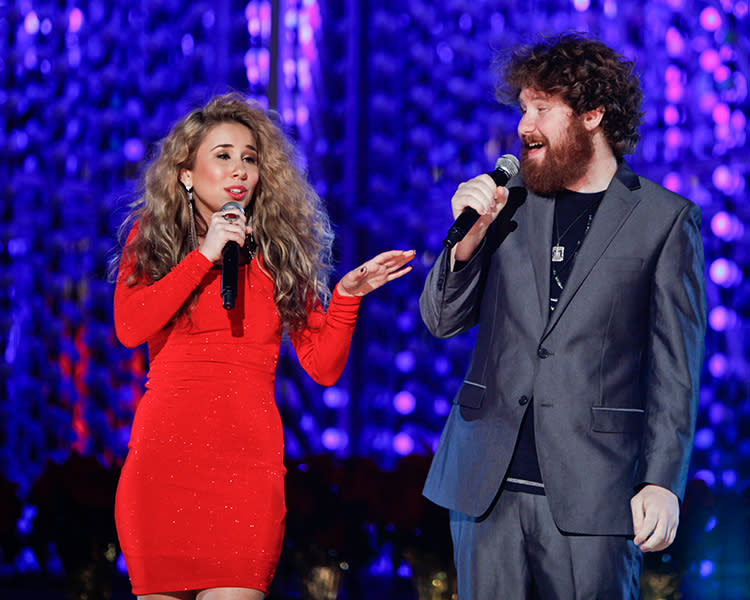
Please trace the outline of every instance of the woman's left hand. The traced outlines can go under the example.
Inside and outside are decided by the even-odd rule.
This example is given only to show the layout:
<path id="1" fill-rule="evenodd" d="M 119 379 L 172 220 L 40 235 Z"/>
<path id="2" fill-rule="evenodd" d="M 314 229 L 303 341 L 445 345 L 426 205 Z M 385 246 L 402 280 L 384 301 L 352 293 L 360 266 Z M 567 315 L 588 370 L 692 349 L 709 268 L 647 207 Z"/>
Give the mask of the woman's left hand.
<path id="1" fill-rule="evenodd" d="M 337 286 L 338 292 L 344 296 L 363 296 L 392 280 L 400 277 L 412 270 L 412 266 L 404 266 L 414 258 L 417 253 L 413 250 L 404 251 L 398 250 L 391 250 L 379 254 L 362 265 L 346 274 L 339 282 Z"/>

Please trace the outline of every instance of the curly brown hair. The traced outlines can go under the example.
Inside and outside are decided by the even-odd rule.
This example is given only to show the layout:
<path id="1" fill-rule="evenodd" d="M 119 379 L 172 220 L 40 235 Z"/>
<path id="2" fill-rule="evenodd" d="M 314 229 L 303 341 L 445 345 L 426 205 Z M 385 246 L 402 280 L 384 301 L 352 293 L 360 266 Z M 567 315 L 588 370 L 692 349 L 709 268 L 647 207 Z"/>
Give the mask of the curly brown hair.
<path id="1" fill-rule="evenodd" d="M 599 107 L 605 108 L 601 126 L 617 160 L 633 151 L 639 138 L 638 130 L 643 114 L 641 110 L 642 93 L 639 80 L 634 71 L 634 61 L 628 61 L 602 42 L 586 38 L 578 33 L 565 33 L 551 38 L 543 38 L 534 45 L 522 46 L 505 55 L 499 56 L 494 67 L 500 72 L 501 80 L 496 89 L 497 99 L 506 104 L 515 104 L 522 88 L 529 88 L 552 95 L 557 95 L 579 115 Z"/>
<path id="2" fill-rule="evenodd" d="M 121 228 L 121 239 L 135 221 L 139 224 L 137 233 L 123 252 L 133 259 L 134 268 L 127 284 L 134 285 L 139 281 L 156 281 L 164 276 L 193 249 L 189 235 L 191 215 L 187 192 L 179 180 L 181 169 L 193 169 L 198 148 L 208 132 L 217 125 L 228 122 L 239 122 L 252 131 L 257 145 L 259 177 L 251 202 L 253 233 L 263 265 L 274 281 L 274 299 L 283 325 L 292 332 L 305 326 L 308 308 L 317 298 L 325 305 L 330 298 L 328 279 L 331 269 L 332 229 L 323 204 L 298 167 L 294 147 L 261 106 L 236 93 L 213 97 L 206 105 L 191 112 L 174 126 L 160 146 L 160 153 L 145 173 L 143 194 L 130 206 L 130 212 Z M 205 234 L 207 225 L 195 210 L 197 235 Z M 178 314 L 188 311 L 194 296 Z"/>

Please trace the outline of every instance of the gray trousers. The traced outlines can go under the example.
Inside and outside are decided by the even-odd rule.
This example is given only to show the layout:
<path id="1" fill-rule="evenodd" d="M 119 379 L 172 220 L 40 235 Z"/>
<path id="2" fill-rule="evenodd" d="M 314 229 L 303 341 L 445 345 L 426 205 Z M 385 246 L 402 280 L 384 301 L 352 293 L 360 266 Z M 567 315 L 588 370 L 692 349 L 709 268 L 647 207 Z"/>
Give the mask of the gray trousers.
<path id="1" fill-rule="evenodd" d="M 450 523 L 458 581 L 458 600 L 636 600 L 639 596 L 639 581 L 643 560 L 641 551 L 625 536 L 564 535 L 554 524 L 546 496 L 504 490 L 488 513 L 477 519 L 451 510 Z"/>

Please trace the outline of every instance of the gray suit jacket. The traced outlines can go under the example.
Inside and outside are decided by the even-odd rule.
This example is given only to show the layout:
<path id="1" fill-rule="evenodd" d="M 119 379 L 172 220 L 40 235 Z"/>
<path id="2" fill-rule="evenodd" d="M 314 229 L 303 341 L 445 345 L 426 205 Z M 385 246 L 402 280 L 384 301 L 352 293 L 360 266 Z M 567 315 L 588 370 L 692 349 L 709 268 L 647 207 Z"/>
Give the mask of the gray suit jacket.
<path id="1" fill-rule="evenodd" d="M 442 252 L 429 274 L 420 300 L 421 316 L 433 336 L 452 337 L 478 324 L 477 338 L 468 373 L 456 396 L 425 484 L 424 494 L 438 504 L 477 518 L 488 510 L 504 479 L 529 397 L 535 402 L 534 425 L 539 463 L 552 513 L 559 528 L 571 533 L 633 535 L 630 499 L 640 486 L 649 483 L 666 487 L 683 498 L 695 426 L 706 319 L 700 212 L 696 205 L 648 180 L 637 177 L 623 161 L 602 200 L 553 315 L 549 316 L 550 259 L 554 201 L 527 192 L 519 175 L 509 181 L 510 198 L 471 260 L 455 273 L 450 270 L 448 251 Z"/>

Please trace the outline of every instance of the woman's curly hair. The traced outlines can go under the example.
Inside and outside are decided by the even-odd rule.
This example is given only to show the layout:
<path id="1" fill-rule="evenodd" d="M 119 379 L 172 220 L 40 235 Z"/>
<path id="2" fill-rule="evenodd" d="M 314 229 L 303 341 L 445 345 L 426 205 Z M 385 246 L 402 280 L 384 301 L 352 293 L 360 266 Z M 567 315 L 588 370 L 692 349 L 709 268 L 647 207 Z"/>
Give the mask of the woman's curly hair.
<path id="1" fill-rule="evenodd" d="M 577 33 L 565 33 L 555 37 L 545 38 L 535 44 L 518 48 L 509 55 L 498 57 L 495 66 L 501 75 L 501 82 L 496 89 L 497 99 L 504 103 L 511 104 L 516 102 L 522 88 L 529 88 L 552 95 L 558 95 L 579 115 L 599 107 L 604 107 L 602 128 L 615 156 L 618 160 L 633 151 L 639 138 L 638 130 L 643 114 L 641 110 L 642 93 L 639 80 L 634 71 L 634 63 L 625 59 L 600 41 L 588 39 Z"/>
<path id="2" fill-rule="evenodd" d="M 133 263 L 133 271 L 126 284 L 133 285 L 139 281 L 156 281 L 163 277 L 192 250 L 189 232 L 191 216 L 187 192 L 179 180 L 181 169 L 193 169 L 198 147 L 210 130 L 221 123 L 234 122 L 242 124 L 252 131 L 257 146 L 259 178 L 251 200 L 253 233 L 264 268 L 274 281 L 274 299 L 283 325 L 292 332 L 305 326 L 309 306 L 318 299 L 325 305 L 330 298 L 328 277 L 332 269 L 331 262 L 332 229 L 323 204 L 298 167 L 294 148 L 282 131 L 258 104 L 247 100 L 235 92 L 214 97 L 204 107 L 194 110 L 176 124 L 161 143 L 159 155 L 146 171 L 143 194 L 131 205 L 129 214 L 121 228 L 121 239 L 136 220 L 138 224 L 137 233 L 125 249 L 122 259 Z M 208 226 L 195 210 L 196 229 L 198 236 L 204 235 Z M 198 291 L 179 313 L 187 311 Z"/>

